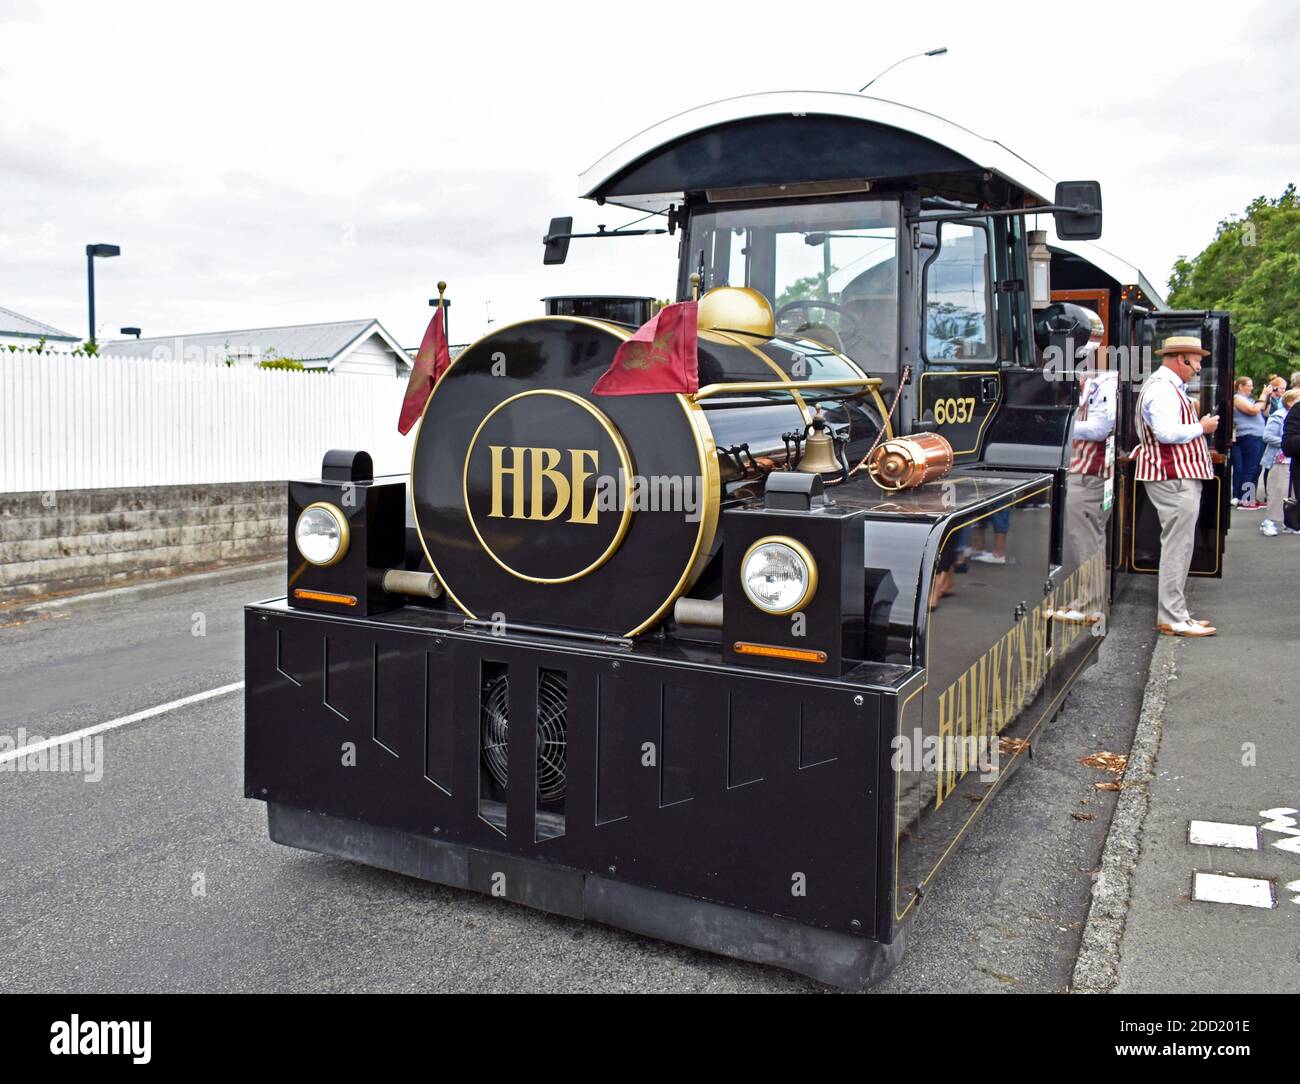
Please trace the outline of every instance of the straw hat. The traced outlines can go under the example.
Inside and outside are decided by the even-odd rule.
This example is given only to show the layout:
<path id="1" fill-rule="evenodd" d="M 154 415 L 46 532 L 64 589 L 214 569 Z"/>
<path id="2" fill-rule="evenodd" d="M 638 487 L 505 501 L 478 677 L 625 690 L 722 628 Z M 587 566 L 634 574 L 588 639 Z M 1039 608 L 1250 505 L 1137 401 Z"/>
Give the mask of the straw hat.
<path id="1" fill-rule="evenodd" d="M 1204 357 L 1209 356 L 1210 352 L 1202 348 L 1200 337 L 1190 335 L 1175 335 L 1167 338 L 1161 348 L 1154 352 L 1156 356 L 1163 356 L 1171 354 L 1192 354 Z"/>

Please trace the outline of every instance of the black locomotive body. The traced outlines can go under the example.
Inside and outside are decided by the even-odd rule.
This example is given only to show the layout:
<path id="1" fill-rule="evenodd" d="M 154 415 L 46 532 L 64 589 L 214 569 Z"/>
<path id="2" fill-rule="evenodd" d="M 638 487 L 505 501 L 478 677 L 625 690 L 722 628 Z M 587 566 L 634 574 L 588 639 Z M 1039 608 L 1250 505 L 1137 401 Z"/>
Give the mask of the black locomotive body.
<path id="1" fill-rule="evenodd" d="M 331 452 L 318 480 L 291 483 L 288 591 L 246 611 L 246 796 L 267 801 L 272 839 L 857 988 L 895 965 L 922 893 L 964 831 L 1027 755 L 1035 734 L 1103 640 L 1121 531 L 1107 496 L 1097 533 L 1073 538 L 1069 501 L 1081 499 L 1069 482 L 1078 372 L 1050 376 L 1030 303 L 1025 214 L 1048 205 L 1044 178 L 999 147 L 926 115 L 854 95 L 794 94 L 722 102 L 648 130 L 591 169 L 584 196 L 664 213 L 681 238 L 680 300 L 701 289 L 698 392 L 600 397 L 591 388 L 635 327 L 585 314 L 646 299 L 553 299 L 551 314 L 494 331 L 459 355 L 429 396 L 407 482 L 372 479 L 366 455 Z M 859 466 L 884 439 L 937 431 L 952 445 L 952 473 L 913 488 L 883 489 Z M 1086 233 L 1096 205 L 1056 201 L 1060 233 Z M 813 434 L 832 433 L 830 458 L 813 464 Z"/>

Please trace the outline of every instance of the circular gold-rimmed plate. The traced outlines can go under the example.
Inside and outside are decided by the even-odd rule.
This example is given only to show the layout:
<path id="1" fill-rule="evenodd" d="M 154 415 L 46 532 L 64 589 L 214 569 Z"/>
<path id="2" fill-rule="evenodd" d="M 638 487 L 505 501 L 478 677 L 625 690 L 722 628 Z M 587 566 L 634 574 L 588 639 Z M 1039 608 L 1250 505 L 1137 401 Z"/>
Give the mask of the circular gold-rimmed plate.
<path id="1" fill-rule="evenodd" d="M 436 386 L 423 414 L 412 457 L 411 483 L 414 512 L 424 552 L 451 599 L 471 617 L 635 635 L 653 626 L 697 576 L 715 549 L 720 500 L 717 455 L 702 409 L 682 394 L 593 397 L 590 390 L 632 329 L 583 318 L 544 317 L 497 330 L 461 353 Z M 553 515 L 560 493 L 543 471 L 567 464 L 572 485 L 573 452 L 596 453 L 581 458 L 581 467 L 615 479 L 613 489 L 622 496 L 610 525 L 569 523 L 571 515 Z M 476 463 L 491 471 L 492 443 L 501 448 L 498 468 L 520 467 L 523 472 L 498 478 L 502 513 L 513 512 L 515 480 L 525 485 L 521 515 L 494 516 L 488 546 L 483 543 L 481 504 L 471 509 L 477 493 L 491 512 L 492 477 L 473 477 Z M 490 415 L 510 423 L 478 454 Z M 579 526 L 595 531 L 599 545 L 580 542 Z M 559 458 L 531 452 L 506 453 L 507 448 L 553 450 Z M 542 467 L 542 483 L 534 494 L 533 464 Z M 591 440 L 599 418 L 606 442 Z M 619 470 L 630 476 L 630 485 L 617 480 Z M 564 411 L 540 409 L 564 403 Z M 590 511 L 584 497 L 579 513 Z"/>
<path id="2" fill-rule="evenodd" d="M 627 533 L 634 511 L 634 469 L 625 442 L 604 413 L 582 397 L 555 389 L 534 389 L 513 395 L 489 411 L 471 438 L 462 473 L 462 490 L 468 522 L 483 549 L 506 571 L 527 582 L 557 584 L 577 580 L 595 571 L 615 552 Z M 551 524 L 545 535 L 521 538 L 521 531 L 507 532 L 508 542 L 524 541 L 510 561 L 501 558 L 492 536 L 503 521 L 520 519 Z M 546 445 L 493 444 L 494 428 L 506 442 L 518 430 L 548 433 L 565 432 L 573 445 L 564 450 Z M 561 568 L 529 568 L 546 541 L 559 540 L 559 555 L 541 554 L 560 561 Z M 601 463 L 617 463 L 617 477 L 595 473 Z M 572 415 L 557 426 L 552 413 L 557 407 Z"/>

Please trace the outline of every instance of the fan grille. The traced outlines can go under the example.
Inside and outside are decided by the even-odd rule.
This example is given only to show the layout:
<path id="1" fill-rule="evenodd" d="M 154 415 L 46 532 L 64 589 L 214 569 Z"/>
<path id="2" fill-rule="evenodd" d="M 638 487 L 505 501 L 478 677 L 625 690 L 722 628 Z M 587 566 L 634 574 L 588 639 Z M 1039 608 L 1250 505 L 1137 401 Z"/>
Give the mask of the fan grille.
<path id="1" fill-rule="evenodd" d="M 566 725 L 567 687 L 563 675 L 543 670 L 539 683 L 537 702 L 537 793 L 541 802 L 554 802 L 564 797 L 566 786 Z M 509 780 L 509 721 L 508 717 L 509 677 L 503 674 L 490 682 L 483 696 L 482 719 L 482 755 L 484 764 L 493 781 L 504 790 Z"/>

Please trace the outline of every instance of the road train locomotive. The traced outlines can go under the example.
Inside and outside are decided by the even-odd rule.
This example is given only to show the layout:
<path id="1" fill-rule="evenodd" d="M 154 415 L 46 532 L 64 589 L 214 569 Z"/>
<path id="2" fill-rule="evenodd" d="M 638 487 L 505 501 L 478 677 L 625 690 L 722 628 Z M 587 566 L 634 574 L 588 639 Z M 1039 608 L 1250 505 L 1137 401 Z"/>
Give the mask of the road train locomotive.
<path id="1" fill-rule="evenodd" d="M 1172 312 L 1138 270 L 1100 247 L 1101 197 L 1095 182 L 1055 183 L 1004 147 L 930 114 L 860 95 L 784 91 L 717 102 L 670 118 L 621 144 L 581 176 L 581 196 L 653 217 L 680 245 L 674 306 L 694 342 L 688 388 L 604 395 L 592 390 L 659 302 L 628 296 L 549 297 L 538 316 L 492 330 L 456 356 L 427 397 L 408 476 L 376 476 L 365 451 L 327 451 L 319 477 L 289 483 L 287 593 L 246 608 L 246 797 L 265 801 L 274 841 L 858 988 L 894 967 L 927 889 L 966 830 L 1020 764 L 1102 642 L 1120 574 L 1155 570 L 1160 532 L 1127 463 L 1135 392 L 1152 347 L 1169 334 L 1197 334 L 1211 353 L 1192 392 L 1206 412 L 1228 412 L 1233 344 L 1227 313 Z M 1225 425 L 1216 437 L 1216 482 L 1206 484 L 1194 572 L 1220 574 L 1226 528 Z M 566 260 L 573 220 L 556 218 L 545 234 L 544 264 Z"/>

